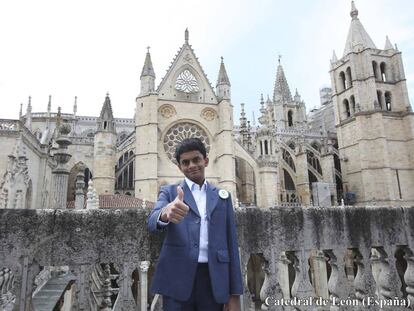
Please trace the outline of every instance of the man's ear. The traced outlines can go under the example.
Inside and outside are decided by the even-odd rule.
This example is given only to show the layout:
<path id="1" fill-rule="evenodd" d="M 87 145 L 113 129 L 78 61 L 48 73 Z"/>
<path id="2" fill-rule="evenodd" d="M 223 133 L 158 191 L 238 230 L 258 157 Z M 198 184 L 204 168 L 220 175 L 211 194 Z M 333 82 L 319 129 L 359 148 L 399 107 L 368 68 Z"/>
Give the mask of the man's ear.
<path id="1" fill-rule="evenodd" d="M 178 170 L 179 169 L 182 173 L 182 170 L 180 164 L 181 163 L 177 163 Z"/>
<path id="2" fill-rule="evenodd" d="M 209 159 L 207 156 L 205 159 L 205 167 L 207 167 L 209 163 Z"/>

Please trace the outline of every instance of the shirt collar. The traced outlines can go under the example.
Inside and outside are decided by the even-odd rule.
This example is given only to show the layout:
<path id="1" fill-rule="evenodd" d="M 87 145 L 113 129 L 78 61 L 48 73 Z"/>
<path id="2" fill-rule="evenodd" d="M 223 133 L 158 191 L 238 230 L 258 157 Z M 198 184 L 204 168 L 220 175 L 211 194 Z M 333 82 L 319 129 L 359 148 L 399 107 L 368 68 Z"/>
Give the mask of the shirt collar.
<path id="1" fill-rule="evenodd" d="M 195 189 L 199 190 L 204 191 L 206 190 L 207 184 L 206 180 L 205 178 L 204 182 L 200 188 L 198 184 L 197 184 L 186 177 L 185 176 L 185 181 L 190 190 L 193 191 Z"/>

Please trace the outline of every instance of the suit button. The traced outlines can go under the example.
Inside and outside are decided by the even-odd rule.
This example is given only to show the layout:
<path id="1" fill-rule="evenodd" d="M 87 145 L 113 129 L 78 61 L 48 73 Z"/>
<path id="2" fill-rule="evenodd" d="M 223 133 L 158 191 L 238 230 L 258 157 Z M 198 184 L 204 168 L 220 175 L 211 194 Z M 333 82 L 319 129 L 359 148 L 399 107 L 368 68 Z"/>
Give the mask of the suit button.
<path id="1" fill-rule="evenodd" d="M 195 248 L 198 248 L 198 244 L 196 242 L 194 245 Z"/>
<path id="2" fill-rule="evenodd" d="M 200 223 L 200 218 L 197 218 L 195 221 L 195 223 L 198 223 L 196 224 Z"/>

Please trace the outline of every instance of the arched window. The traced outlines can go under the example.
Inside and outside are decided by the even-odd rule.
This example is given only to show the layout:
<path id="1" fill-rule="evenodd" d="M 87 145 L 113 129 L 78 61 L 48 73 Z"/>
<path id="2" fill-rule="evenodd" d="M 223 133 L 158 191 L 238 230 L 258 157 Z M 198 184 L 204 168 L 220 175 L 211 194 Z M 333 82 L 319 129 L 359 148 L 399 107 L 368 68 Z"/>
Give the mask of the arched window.
<path id="1" fill-rule="evenodd" d="M 378 65 L 377 65 L 376 61 L 372 61 L 372 63 L 373 73 L 376 80 L 380 79 L 379 78 L 377 73 L 378 69 Z"/>
<path id="2" fill-rule="evenodd" d="M 385 97 L 385 108 L 387 111 L 391 111 L 393 109 L 391 109 L 392 104 L 392 100 L 391 93 L 387 91 L 387 93 L 386 91 L 384 95 Z"/>
<path id="3" fill-rule="evenodd" d="M 387 81 L 386 72 L 386 66 L 385 62 L 382 62 L 380 65 L 381 78 L 383 82 L 386 82 Z"/>
<path id="4" fill-rule="evenodd" d="M 309 151 L 307 151 L 307 160 L 311 167 L 312 166 L 321 176 L 322 174 L 322 170 L 319 159 L 317 158 L 313 152 Z"/>
<path id="5" fill-rule="evenodd" d="M 288 113 L 288 126 L 291 127 L 293 126 L 293 111 L 289 110 Z"/>
<path id="6" fill-rule="evenodd" d="M 355 112 L 356 103 L 355 105 L 355 99 L 354 95 L 351 95 L 350 98 L 350 102 L 351 108 L 350 106 L 352 114 L 356 113 Z"/>
<path id="7" fill-rule="evenodd" d="M 283 159 L 290 167 L 295 173 L 296 171 L 296 170 L 294 162 L 292 157 L 288 151 L 282 148 L 282 155 Z"/>
<path id="8" fill-rule="evenodd" d="M 107 121 L 104 121 L 104 129 L 107 129 Z"/>
<path id="9" fill-rule="evenodd" d="M 284 175 L 285 189 L 288 190 L 296 190 L 295 184 L 292 178 L 288 172 L 284 169 Z"/>
<path id="10" fill-rule="evenodd" d="M 346 89 L 347 88 L 347 84 L 345 74 L 344 72 L 340 72 L 339 77 L 340 85 L 341 87 L 341 91 Z"/>
<path id="11" fill-rule="evenodd" d="M 265 151 L 265 155 L 268 155 L 268 141 L 266 140 L 264 141 Z"/>
<path id="12" fill-rule="evenodd" d="M 383 108 L 383 101 L 382 92 L 379 90 L 377 90 L 377 99 L 379 107 L 382 111 Z"/>
<path id="13" fill-rule="evenodd" d="M 346 70 L 346 77 L 347 87 L 352 87 L 352 78 L 351 69 L 349 66 Z"/>
<path id="14" fill-rule="evenodd" d="M 263 141 L 260 141 L 260 154 L 263 155 Z"/>
<path id="15" fill-rule="evenodd" d="M 344 99 L 343 102 L 344 116 L 345 118 L 349 118 L 351 116 L 349 102 L 347 99 Z"/>

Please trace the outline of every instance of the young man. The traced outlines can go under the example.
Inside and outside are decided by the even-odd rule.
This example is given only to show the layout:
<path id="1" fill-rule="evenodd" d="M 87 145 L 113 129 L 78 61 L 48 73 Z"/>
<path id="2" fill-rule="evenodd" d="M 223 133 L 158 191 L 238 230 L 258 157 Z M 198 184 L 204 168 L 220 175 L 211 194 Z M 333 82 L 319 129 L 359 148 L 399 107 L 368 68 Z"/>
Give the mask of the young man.
<path id="1" fill-rule="evenodd" d="M 223 310 L 240 311 L 240 301 L 239 297 L 243 292 L 236 232 L 231 198 L 227 190 L 219 190 L 205 180 L 205 169 L 209 162 L 204 144 L 198 138 L 190 138 L 182 141 L 176 149 L 175 155 L 180 171 L 185 175 L 185 180 L 179 185 L 168 185 L 161 188 L 158 200 L 148 219 L 148 227 L 150 232 L 167 230 L 153 279 L 151 291 L 163 295 L 163 306 L 165 311 L 188 311 L 192 310 L 209 311 Z"/>

